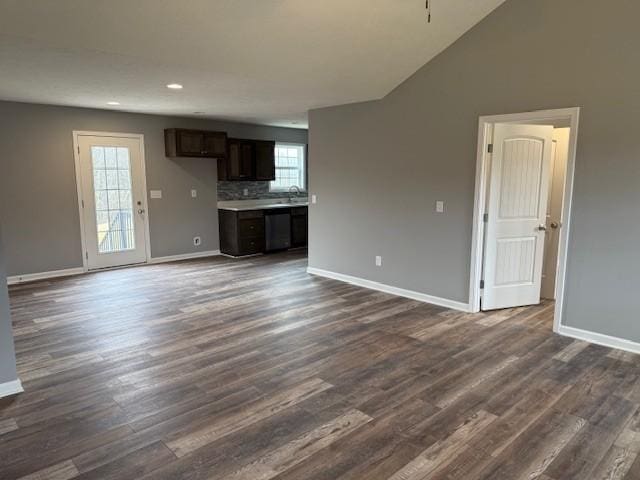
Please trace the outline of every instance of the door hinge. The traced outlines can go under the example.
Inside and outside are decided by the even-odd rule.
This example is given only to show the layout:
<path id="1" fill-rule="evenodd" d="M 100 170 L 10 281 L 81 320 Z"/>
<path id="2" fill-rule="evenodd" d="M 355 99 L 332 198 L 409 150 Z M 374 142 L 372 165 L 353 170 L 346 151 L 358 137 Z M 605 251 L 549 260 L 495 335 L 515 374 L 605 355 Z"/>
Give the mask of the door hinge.
<path id="1" fill-rule="evenodd" d="M 85 252 L 85 256 L 87 260 L 89 259 L 88 252 Z"/>
<path id="2" fill-rule="evenodd" d="M 483 216 L 483 221 L 484 223 L 488 223 L 489 217 L 488 213 L 484 213 Z"/>
<path id="3" fill-rule="evenodd" d="M 85 206 L 84 200 L 81 200 L 81 205 L 84 210 Z"/>
<path id="4" fill-rule="evenodd" d="M 485 285 L 485 281 L 483 280 L 481 280 L 480 283 L 480 288 L 483 289 Z"/>
<path id="5" fill-rule="evenodd" d="M 79 155 L 80 153 L 80 148 L 78 144 L 77 149 Z"/>
<path id="6" fill-rule="evenodd" d="M 488 144 L 488 153 L 493 153 L 493 144 Z"/>

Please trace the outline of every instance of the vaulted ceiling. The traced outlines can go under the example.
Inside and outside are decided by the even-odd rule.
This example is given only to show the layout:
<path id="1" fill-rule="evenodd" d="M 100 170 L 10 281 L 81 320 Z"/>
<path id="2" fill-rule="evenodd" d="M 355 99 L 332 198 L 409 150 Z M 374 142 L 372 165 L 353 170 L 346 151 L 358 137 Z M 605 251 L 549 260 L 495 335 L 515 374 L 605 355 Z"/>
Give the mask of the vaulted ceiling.
<path id="1" fill-rule="evenodd" d="M 0 99 L 38 103 L 114 109 L 136 112 L 206 117 L 304 128 L 308 109 L 381 98 L 471 28 L 505 0 L 432 0 L 432 23 L 426 23 L 425 0 L 0 0 Z M 176 82 L 185 88 L 172 92 L 165 85 Z M 120 102 L 119 106 L 106 105 L 111 101 Z"/>

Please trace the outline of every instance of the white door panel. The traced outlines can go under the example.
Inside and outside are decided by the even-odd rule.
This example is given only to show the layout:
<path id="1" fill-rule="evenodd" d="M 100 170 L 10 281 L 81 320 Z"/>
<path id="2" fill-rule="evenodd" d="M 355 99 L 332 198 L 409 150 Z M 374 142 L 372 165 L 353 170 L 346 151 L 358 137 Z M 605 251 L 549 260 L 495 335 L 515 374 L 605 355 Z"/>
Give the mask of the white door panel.
<path id="1" fill-rule="evenodd" d="M 145 218 L 146 212 L 143 183 L 142 149 L 141 140 L 136 138 L 78 135 L 78 142 L 81 183 L 82 209 L 87 262 L 89 270 L 140 263 L 145 263 L 147 256 L 146 247 Z"/>
<path id="2" fill-rule="evenodd" d="M 484 290 L 482 298 L 483 311 L 539 303 L 542 273 L 549 181 L 553 126 L 496 124 L 494 130 L 494 145 L 490 178 L 484 272 Z"/>

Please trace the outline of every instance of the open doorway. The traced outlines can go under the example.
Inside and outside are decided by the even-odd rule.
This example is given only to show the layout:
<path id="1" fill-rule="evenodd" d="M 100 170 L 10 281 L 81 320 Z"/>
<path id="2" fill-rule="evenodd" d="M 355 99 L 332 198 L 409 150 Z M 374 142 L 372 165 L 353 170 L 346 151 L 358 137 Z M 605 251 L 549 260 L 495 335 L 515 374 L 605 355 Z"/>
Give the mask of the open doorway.
<path id="1" fill-rule="evenodd" d="M 473 312 L 538 304 L 545 298 L 555 302 L 554 313 L 554 331 L 558 331 L 562 314 L 571 203 L 579 117 L 579 108 L 480 117 L 470 283 L 470 307 Z"/>
<path id="2" fill-rule="evenodd" d="M 558 255 L 560 243 L 560 233 L 564 223 L 563 205 L 569 150 L 570 127 L 552 125 L 554 126 L 553 134 L 551 164 L 549 178 L 545 242 L 543 256 L 543 263 L 541 289 L 541 298 L 549 300 L 556 300 L 557 270 Z"/>

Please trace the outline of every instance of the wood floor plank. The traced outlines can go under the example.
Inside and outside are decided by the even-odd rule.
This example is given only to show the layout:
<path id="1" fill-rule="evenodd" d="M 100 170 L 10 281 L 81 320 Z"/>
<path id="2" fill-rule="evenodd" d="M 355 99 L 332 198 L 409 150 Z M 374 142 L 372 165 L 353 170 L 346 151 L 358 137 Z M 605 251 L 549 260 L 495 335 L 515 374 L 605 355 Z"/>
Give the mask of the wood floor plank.
<path id="1" fill-rule="evenodd" d="M 320 379 L 314 378 L 292 388 L 281 392 L 273 397 L 263 399 L 235 413 L 229 415 L 220 421 L 200 428 L 194 431 L 183 431 L 168 436 L 166 440 L 167 445 L 179 458 L 203 446 L 260 420 L 277 412 L 295 405 L 312 396 L 333 387 Z"/>
<path id="2" fill-rule="evenodd" d="M 468 441 L 473 438 L 486 427 L 494 421 L 497 417 L 481 410 L 478 414 L 471 417 L 461 425 L 448 437 L 437 442 L 428 448 L 417 457 L 392 476 L 389 480 L 419 480 L 424 478 L 430 473 L 444 463 L 453 461 L 466 447 Z"/>
<path id="3" fill-rule="evenodd" d="M 26 392 L 0 401 L 0 479 L 134 478 L 177 480 L 227 479 L 314 480 L 505 480 L 640 479 L 640 360 L 634 355 L 552 334 L 554 303 L 475 314 L 459 312 L 307 274 L 305 250 L 243 259 L 218 257 L 115 270 L 11 286 L 10 295 L 18 368 Z"/>
<path id="4" fill-rule="evenodd" d="M 226 477 L 225 480 L 267 480 L 303 461 L 316 452 L 331 444 L 338 439 L 372 420 L 372 418 L 357 410 L 353 410 L 305 434 L 268 454 Z"/>
<path id="5" fill-rule="evenodd" d="M 573 440 L 585 429 L 586 421 L 582 419 L 553 411 L 549 411 L 515 439 L 507 449 L 503 450 L 479 476 L 478 478 L 489 480 L 508 480 L 524 478 L 535 478 L 547 472 L 547 467 L 554 462 L 568 444 Z"/>
<path id="6" fill-rule="evenodd" d="M 156 479 L 180 479 L 219 478 L 228 475 L 286 445 L 298 438 L 347 412 L 349 408 L 336 414 L 331 410 L 317 414 L 310 413 L 308 407 L 319 397 L 324 395 L 328 390 L 297 405 L 270 416 L 215 441 L 151 473 L 146 477 Z"/>
<path id="7" fill-rule="evenodd" d="M 13 418 L 8 418 L 4 420 L 0 420 L 0 435 L 17 430 L 18 426 L 16 420 Z"/>
<path id="8" fill-rule="evenodd" d="M 574 357 L 583 350 L 589 346 L 589 343 L 582 341 L 575 341 L 560 352 L 553 357 L 554 358 L 561 361 L 566 362 L 570 361 Z"/>
<path id="9" fill-rule="evenodd" d="M 634 462 L 626 473 L 626 474 L 623 478 L 623 480 L 634 480 L 640 478 L 640 455 L 638 456 L 637 456 Z"/>
<path id="10" fill-rule="evenodd" d="M 350 434 L 343 437 L 292 468 L 273 478 L 280 480 L 290 480 L 302 478 L 310 480 L 325 480 L 341 478 L 377 478 L 370 473 L 372 469 L 391 460 L 393 466 L 388 473 L 390 477 L 401 465 L 393 465 L 397 454 L 401 456 L 404 465 L 420 453 L 420 448 L 409 442 L 400 434 L 411 424 L 425 415 L 429 416 L 432 412 L 422 400 L 415 399 L 402 408 L 393 408 Z M 359 476 L 353 473 L 360 472 Z"/>
<path id="11" fill-rule="evenodd" d="M 21 477 L 20 480 L 68 480 L 76 477 L 79 473 L 72 461 L 66 461 L 59 464 L 54 465 L 45 469 L 40 470 L 31 474 Z"/>
<path id="12" fill-rule="evenodd" d="M 557 456 L 549 466 L 547 473 L 552 476 L 562 478 L 567 480 L 589 478 L 593 471 L 609 450 L 621 432 L 624 426 L 630 418 L 633 412 L 628 405 L 618 404 L 612 417 L 607 416 L 607 420 L 596 425 L 590 421 L 566 446 Z"/>
<path id="13" fill-rule="evenodd" d="M 175 460 L 175 456 L 167 447 L 163 442 L 155 442 L 116 459 L 97 468 L 91 469 L 73 478 L 80 480 L 87 480 L 91 479 L 100 480 L 116 480 L 126 478 L 138 478 L 163 466 Z"/>

